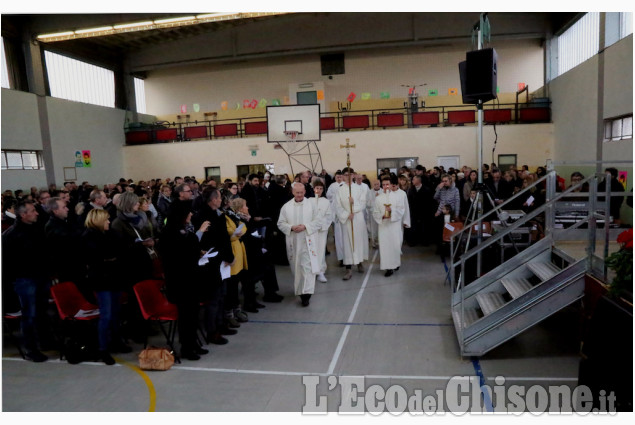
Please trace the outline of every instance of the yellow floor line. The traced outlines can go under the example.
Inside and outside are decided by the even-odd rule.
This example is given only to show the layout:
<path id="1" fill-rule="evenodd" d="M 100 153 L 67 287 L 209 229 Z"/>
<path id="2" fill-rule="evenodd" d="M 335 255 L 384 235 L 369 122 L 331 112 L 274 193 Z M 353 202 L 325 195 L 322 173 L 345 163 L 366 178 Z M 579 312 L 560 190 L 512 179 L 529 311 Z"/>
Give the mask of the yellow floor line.
<path id="1" fill-rule="evenodd" d="M 156 392 L 153 384 L 151 380 L 147 374 L 136 365 L 120 359 L 118 358 L 114 358 L 117 362 L 133 370 L 141 376 L 145 382 L 148 388 L 149 394 L 149 406 L 148 411 L 152 412 L 156 411 Z"/>

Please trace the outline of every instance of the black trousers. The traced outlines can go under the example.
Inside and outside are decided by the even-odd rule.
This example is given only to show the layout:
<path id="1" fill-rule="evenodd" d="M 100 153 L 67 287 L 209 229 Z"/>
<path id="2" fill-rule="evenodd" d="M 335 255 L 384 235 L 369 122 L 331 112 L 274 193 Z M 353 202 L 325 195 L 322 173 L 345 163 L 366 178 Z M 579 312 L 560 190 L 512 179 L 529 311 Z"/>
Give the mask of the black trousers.
<path id="1" fill-rule="evenodd" d="M 220 331 L 224 323 L 224 307 L 227 279 L 221 282 L 213 282 L 207 292 L 207 296 L 204 301 L 205 323 L 206 334 L 211 338 Z"/>

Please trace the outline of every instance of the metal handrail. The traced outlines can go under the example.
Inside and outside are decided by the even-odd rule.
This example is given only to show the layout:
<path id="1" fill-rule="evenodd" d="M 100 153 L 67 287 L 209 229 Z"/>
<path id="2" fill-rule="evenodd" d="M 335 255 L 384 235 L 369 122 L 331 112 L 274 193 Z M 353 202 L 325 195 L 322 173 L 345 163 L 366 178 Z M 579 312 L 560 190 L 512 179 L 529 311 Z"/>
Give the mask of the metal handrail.
<path id="1" fill-rule="evenodd" d="M 357 128 L 344 128 L 342 118 L 346 116 L 368 115 L 369 119 L 369 126 L 363 129 L 369 128 L 373 130 L 385 128 L 376 124 L 377 118 L 381 113 L 401 113 L 404 117 L 408 117 L 414 112 L 439 112 L 439 125 L 447 124 L 448 112 L 458 110 L 464 110 L 477 109 L 472 105 L 460 105 L 423 106 L 417 111 L 413 111 L 408 107 L 390 108 L 366 109 L 328 112 L 321 112 L 320 117 L 332 117 L 336 119 L 335 128 L 329 131 L 344 131 L 353 130 Z M 206 126 L 208 131 L 206 139 L 210 140 L 220 137 L 226 137 L 213 135 L 213 125 L 232 123 L 237 124 L 237 134 L 231 136 L 241 138 L 249 136 L 245 132 L 245 123 L 266 120 L 266 116 L 254 116 L 252 117 L 196 120 L 190 121 L 166 121 L 161 124 L 165 126 L 177 129 L 177 141 L 184 141 L 184 128 L 194 126 Z M 518 111 L 520 105 L 531 106 L 531 103 L 504 103 L 484 104 L 484 110 L 510 109 L 515 112 L 516 117 L 508 123 L 518 122 Z M 152 131 L 157 130 L 157 123 L 136 127 L 126 126 L 123 131 Z M 410 126 L 408 120 L 404 120 L 404 124 L 400 126 L 388 127 L 389 128 L 401 128 Z M 425 126 L 428 124 L 416 124 L 415 127 Z M 155 140 L 149 143 L 157 143 Z"/>
<path id="2" fill-rule="evenodd" d="M 596 228 L 594 215 L 597 208 L 596 199 L 598 177 L 602 176 L 602 173 L 596 173 L 586 178 L 580 182 L 571 186 L 564 191 L 546 201 L 543 205 L 528 213 L 506 228 L 489 238 L 484 242 L 470 249 L 462 254 L 459 261 L 457 263 L 453 257 L 451 260 L 451 287 L 453 292 L 458 291 L 464 277 L 464 265 L 467 260 L 503 238 L 513 232 L 518 228 L 540 214 L 552 210 L 555 203 L 560 200 L 567 197 L 576 189 L 583 186 L 585 183 L 594 182 L 590 187 L 589 198 L 592 205 L 589 209 L 589 214 L 585 220 L 592 223 L 589 228 L 591 234 L 589 239 L 588 254 L 593 254 L 595 246 L 595 228 Z M 546 180 L 552 180 L 553 184 L 549 184 L 555 186 L 555 171 L 550 171 L 549 173 L 538 180 L 486 214 L 471 223 L 460 231 L 450 237 L 453 245 L 454 238 L 460 236 L 467 230 L 471 230 L 474 225 L 480 226 L 487 216 L 499 211 L 507 204 L 517 198 L 528 190 Z M 606 187 L 605 196 L 606 208 L 609 208 L 610 190 L 610 178 Z M 459 281 L 455 283 L 454 268 L 460 264 L 462 272 Z M 606 219 L 605 224 L 606 233 L 605 234 L 606 239 L 605 250 L 608 251 L 608 224 Z M 553 225 L 546 227 L 552 229 Z M 605 256 L 608 255 L 606 251 Z"/>

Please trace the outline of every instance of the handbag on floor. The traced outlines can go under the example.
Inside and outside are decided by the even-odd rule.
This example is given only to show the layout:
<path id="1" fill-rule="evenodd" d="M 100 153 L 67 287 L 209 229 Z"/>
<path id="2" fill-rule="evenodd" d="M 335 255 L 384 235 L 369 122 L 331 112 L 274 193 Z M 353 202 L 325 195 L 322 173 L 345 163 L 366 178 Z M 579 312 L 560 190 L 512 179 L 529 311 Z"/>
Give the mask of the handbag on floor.
<path id="1" fill-rule="evenodd" d="M 169 370 L 174 363 L 174 356 L 167 348 L 149 347 L 139 353 L 139 367 L 143 370 L 155 370 L 162 371 Z"/>

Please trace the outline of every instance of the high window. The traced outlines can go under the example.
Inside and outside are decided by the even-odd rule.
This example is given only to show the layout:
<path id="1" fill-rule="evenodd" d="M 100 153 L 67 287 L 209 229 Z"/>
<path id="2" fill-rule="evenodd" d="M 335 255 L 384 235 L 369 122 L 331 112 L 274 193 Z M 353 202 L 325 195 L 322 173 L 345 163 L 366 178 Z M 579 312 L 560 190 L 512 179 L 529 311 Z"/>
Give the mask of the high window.
<path id="1" fill-rule="evenodd" d="M 74 101 L 109 107 L 115 107 L 115 87 L 114 72 L 110 70 L 47 51 L 45 51 L 45 58 L 49 84 L 52 96 Z"/>
<path id="2" fill-rule="evenodd" d="M 42 158 L 41 151 L 11 150 L 1 150 L 1 170 L 43 170 L 44 166 Z"/>
<path id="3" fill-rule="evenodd" d="M 10 88 L 10 85 L 8 75 L 8 69 L 7 64 L 4 47 L 4 41 L 1 37 L 0 39 L 1 59 L 1 87 L 4 88 Z"/>

